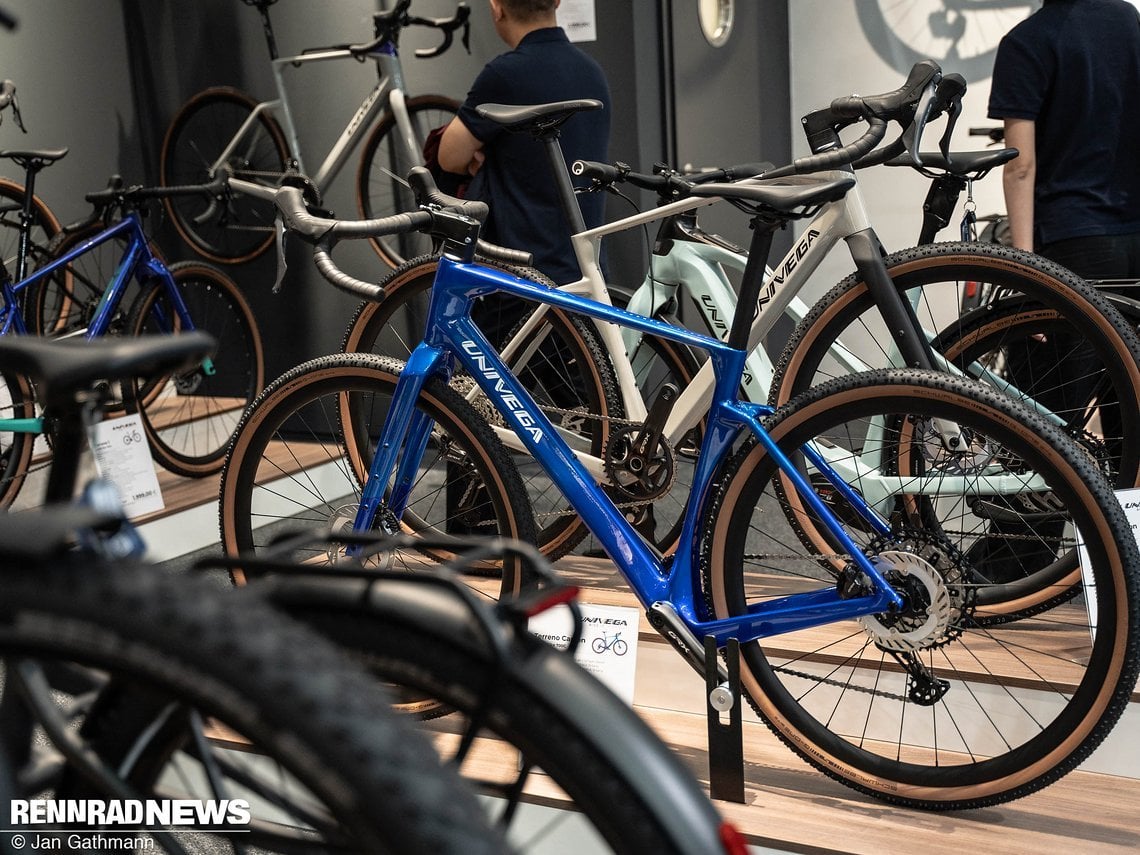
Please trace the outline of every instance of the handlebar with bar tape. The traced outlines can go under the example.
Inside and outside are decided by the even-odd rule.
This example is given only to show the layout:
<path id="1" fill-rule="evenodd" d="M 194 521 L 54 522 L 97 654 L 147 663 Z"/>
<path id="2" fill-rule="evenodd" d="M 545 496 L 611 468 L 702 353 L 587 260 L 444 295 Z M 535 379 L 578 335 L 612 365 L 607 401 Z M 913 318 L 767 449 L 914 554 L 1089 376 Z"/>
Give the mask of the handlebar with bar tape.
<path id="1" fill-rule="evenodd" d="M 331 251 L 337 242 L 343 239 L 363 239 L 416 231 L 432 232 L 440 215 L 458 215 L 482 221 L 486 217 L 487 207 L 483 202 L 458 199 L 439 192 L 426 169 L 417 168 L 408 176 L 421 202 L 435 206 L 435 210 L 427 209 L 366 220 L 341 220 L 313 215 L 307 210 L 303 189 L 292 186 L 272 188 L 237 179 L 229 179 L 230 184 L 236 191 L 274 202 L 284 227 L 315 245 L 314 260 L 319 273 L 334 287 L 373 301 L 380 301 L 384 295 L 383 286 L 357 279 L 339 269 L 331 257 Z M 533 260 L 529 253 L 497 246 L 480 240 L 475 248 L 480 255 L 509 264 L 529 266 Z"/>
<path id="2" fill-rule="evenodd" d="M 905 111 L 914 106 L 929 84 L 941 74 L 941 68 L 932 60 L 923 60 L 912 67 L 907 79 L 901 87 L 883 94 L 872 96 L 844 96 L 833 100 L 828 110 L 838 120 L 848 119 L 852 120 L 877 118 L 885 121 L 898 120 L 905 117 Z"/>

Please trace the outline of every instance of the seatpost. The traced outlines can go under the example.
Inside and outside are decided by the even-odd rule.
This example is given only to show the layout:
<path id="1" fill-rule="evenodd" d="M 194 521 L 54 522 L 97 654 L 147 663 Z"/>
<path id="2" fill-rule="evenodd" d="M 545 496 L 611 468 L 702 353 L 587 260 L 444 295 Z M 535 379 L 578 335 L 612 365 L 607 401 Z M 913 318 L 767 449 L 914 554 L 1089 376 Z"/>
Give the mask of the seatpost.
<path id="1" fill-rule="evenodd" d="M 543 129 L 535 136 L 545 148 L 564 214 L 571 229 L 571 234 L 578 234 L 587 230 L 580 207 L 577 203 L 575 192 L 559 141 L 560 131 L 556 127 L 551 129 Z"/>
<path id="2" fill-rule="evenodd" d="M 923 223 L 918 242 L 919 246 L 933 243 L 937 233 L 948 225 L 961 193 L 967 186 L 967 179 L 951 174 L 945 174 L 932 179 L 931 185 L 923 205 Z"/>
<path id="3" fill-rule="evenodd" d="M 747 349 L 752 324 L 758 305 L 760 294 L 764 284 L 764 275 L 775 231 L 783 225 L 782 221 L 759 215 L 750 220 L 750 227 L 753 232 L 737 305 L 727 342 L 729 346 L 738 349 Z"/>
<path id="4" fill-rule="evenodd" d="M 279 56 L 274 33 L 270 19 L 268 8 L 270 4 L 265 2 L 257 3 L 258 10 L 262 19 L 263 29 L 271 61 L 277 60 Z"/>
<path id="5" fill-rule="evenodd" d="M 27 274 L 27 260 L 31 244 L 31 235 L 34 219 L 34 199 L 36 175 L 43 166 L 43 162 L 35 157 L 30 157 L 22 161 L 25 169 L 24 198 L 20 216 L 20 225 L 14 282 L 20 282 L 24 280 Z"/>

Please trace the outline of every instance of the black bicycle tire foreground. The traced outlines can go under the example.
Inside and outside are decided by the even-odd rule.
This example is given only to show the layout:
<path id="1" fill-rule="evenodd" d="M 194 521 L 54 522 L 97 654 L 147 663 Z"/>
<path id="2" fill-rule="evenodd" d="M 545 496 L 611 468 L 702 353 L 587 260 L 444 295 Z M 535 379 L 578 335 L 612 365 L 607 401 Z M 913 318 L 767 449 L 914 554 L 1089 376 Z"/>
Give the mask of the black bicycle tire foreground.
<path id="1" fill-rule="evenodd" d="M 208 169 L 256 107 L 256 100 L 233 87 L 214 87 L 199 93 L 181 107 L 167 130 L 162 146 L 160 183 L 166 186 L 199 184 L 211 180 Z M 165 199 L 166 210 L 182 238 L 211 261 L 227 264 L 248 262 L 269 248 L 273 240 L 274 207 L 252 197 L 223 193 L 216 199 L 182 197 Z M 273 117 L 261 114 L 256 121 L 257 132 L 234 155 L 229 163 L 233 176 L 253 181 L 274 180 L 285 173 L 291 155 L 281 128 Z"/>
<path id="2" fill-rule="evenodd" d="M 508 541 L 470 538 L 458 557 L 431 575 L 410 575 L 401 567 L 386 569 L 388 556 L 400 551 L 438 554 L 443 548 L 430 538 L 379 539 L 366 536 L 348 539 L 364 549 L 358 560 L 364 569 L 338 564 L 335 583 L 298 565 L 279 564 L 272 555 L 255 566 L 244 558 L 246 569 L 259 575 L 253 586 L 276 606 L 347 649 L 396 692 L 400 708 L 426 719 L 423 725 L 452 765 L 487 798 L 485 804 L 510 843 L 525 851 L 543 851 L 552 842 L 564 839 L 570 822 L 576 844 L 592 851 L 637 855 L 644 852 L 681 853 L 743 852 L 743 839 L 721 820 L 691 773 L 631 709 L 572 659 L 571 653 L 555 649 L 526 630 L 527 616 L 567 602 L 574 589 L 561 585 L 534 547 Z M 466 588 L 465 569 L 494 555 L 509 564 L 511 554 L 521 558 L 539 584 L 517 600 L 505 600 L 494 609 Z M 537 823 L 526 815 L 528 802 L 543 806 L 548 800 L 562 811 L 558 817 Z M 578 634 L 570 628 L 579 615 L 573 607 L 566 616 L 571 649 Z M 287 540 L 277 554 L 299 555 Z"/>
<path id="3" fill-rule="evenodd" d="M 57 799 L 247 798 L 253 819 L 206 834 L 197 827 L 149 835 L 173 853 L 206 841 L 285 852 L 323 852 L 343 845 L 353 852 L 502 852 L 502 842 L 489 834 L 480 808 L 408 725 L 383 709 L 389 697 L 320 638 L 289 623 L 245 592 L 221 591 L 207 579 L 173 578 L 146 566 L 91 566 L 91 561 L 62 558 L 40 568 L 5 561 L 0 623 L 0 647 L 5 657 L 5 714 L 18 717 L 17 706 L 29 696 L 38 700 L 40 720 L 50 720 L 61 692 L 26 691 L 45 675 L 91 669 L 104 678 L 95 701 L 70 739 L 98 759 L 108 786 L 101 785 L 69 764 L 53 785 Z M 35 758 L 28 740 L 17 740 L 18 728 L 5 727 L 8 757 L 23 768 Z M 214 789 L 192 775 L 195 769 L 214 773 L 226 789 Z M 61 833 L 61 840 L 92 830 L 83 825 Z M 163 776 L 183 763 L 181 773 Z M 67 718 L 55 722 L 66 730 Z"/>

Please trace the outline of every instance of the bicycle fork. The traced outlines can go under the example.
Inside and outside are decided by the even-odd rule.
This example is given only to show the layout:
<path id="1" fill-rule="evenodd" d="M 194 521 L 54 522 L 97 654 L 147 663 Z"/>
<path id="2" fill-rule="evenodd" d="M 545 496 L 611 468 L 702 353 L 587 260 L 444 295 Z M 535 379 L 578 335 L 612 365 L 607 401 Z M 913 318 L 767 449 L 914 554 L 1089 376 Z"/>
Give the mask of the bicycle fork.
<path id="1" fill-rule="evenodd" d="M 443 355 L 440 349 L 421 343 L 413 352 L 399 378 L 392 400 L 391 408 L 385 420 L 372 465 L 363 489 L 353 526 L 353 531 L 368 531 L 374 527 L 376 516 L 384 500 L 384 494 L 392 473 L 396 473 L 387 504 L 398 519 L 406 504 L 433 428 L 432 419 L 414 407 L 428 378 L 439 369 Z"/>

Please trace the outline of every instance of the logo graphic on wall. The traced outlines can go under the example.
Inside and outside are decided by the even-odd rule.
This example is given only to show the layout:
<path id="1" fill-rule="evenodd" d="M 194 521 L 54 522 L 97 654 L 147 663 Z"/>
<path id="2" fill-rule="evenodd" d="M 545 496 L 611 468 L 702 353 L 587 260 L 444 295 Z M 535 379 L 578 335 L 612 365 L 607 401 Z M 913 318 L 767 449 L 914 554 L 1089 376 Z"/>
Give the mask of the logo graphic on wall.
<path id="1" fill-rule="evenodd" d="M 1041 0 L 869 0 L 856 0 L 856 10 L 865 35 L 877 54 L 893 68 L 905 75 L 917 61 L 929 58 L 938 61 L 945 70 L 960 73 L 972 84 L 991 77 L 994 58 L 999 41 L 1010 29 L 1040 7 Z"/>

